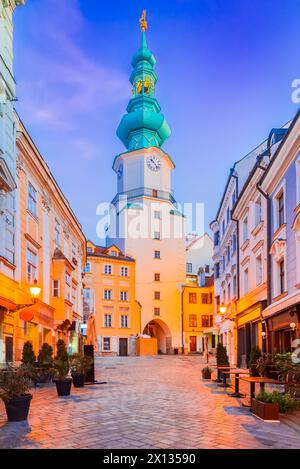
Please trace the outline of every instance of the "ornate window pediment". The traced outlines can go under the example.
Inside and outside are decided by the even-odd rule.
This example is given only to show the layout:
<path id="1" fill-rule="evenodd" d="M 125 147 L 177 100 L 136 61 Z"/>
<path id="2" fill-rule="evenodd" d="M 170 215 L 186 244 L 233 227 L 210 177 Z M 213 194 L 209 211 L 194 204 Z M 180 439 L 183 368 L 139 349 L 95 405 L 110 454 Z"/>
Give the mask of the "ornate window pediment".
<path id="1" fill-rule="evenodd" d="M 0 190 L 4 191 L 5 192 L 9 192 L 13 190 L 17 187 L 14 179 L 8 167 L 8 166 L 3 157 L 0 157 Z"/>
<path id="2" fill-rule="evenodd" d="M 277 262 L 281 261 L 284 257 L 286 249 L 286 240 L 284 239 L 276 239 L 272 244 L 270 251 L 270 253 L 273 257 L 276 262 Z"/>
<path id="3" fill-rule="evenodd" d="M 296 238 L 299 240 L 300 240 L 300 211 L 296 216 L 293 223 L 292 228 L 292 229 L 295 233 Z"/>

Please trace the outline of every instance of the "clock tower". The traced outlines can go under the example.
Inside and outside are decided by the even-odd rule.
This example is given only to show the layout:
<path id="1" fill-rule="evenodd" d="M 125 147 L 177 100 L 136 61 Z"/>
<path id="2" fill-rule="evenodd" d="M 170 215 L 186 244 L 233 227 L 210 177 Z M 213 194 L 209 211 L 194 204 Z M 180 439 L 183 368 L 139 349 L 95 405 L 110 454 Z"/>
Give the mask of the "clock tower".
<path id="1" fill-rule="evenodd" d="M 127 255 L 136 259 L 136 298 L 141 305 L 141 332 L 158 338 L 158 350 L 163 353 L 173 353 L 176 348 L 181 350 L 183 346 L 182 321 L 180 286 L 185 280 L 184 218 L 177 206 L 171 187 L 171 173 L 175 166 L 171 158 L 162 148 L 165 141 L 170 135 L 171 131 L 155 95 L 155 89 L 157 78 L 154 68 L 156 61 L 147 44 L 146 37 L 147 22 L 144 11 L 141 20 L 141 43 L 131 62 L 133 68 L 130 78 L 132 86 L 132 96 L 127 107 L 127 112 L 123 117 L 117 130 L 117 135 L 126 147 L 126 152 L 117 155 L 113 163 L 113 168 L 117 176 L 117 194 L 112 202 L 111 223 L 108 231 L 107 244 L 115 244 Z"/>

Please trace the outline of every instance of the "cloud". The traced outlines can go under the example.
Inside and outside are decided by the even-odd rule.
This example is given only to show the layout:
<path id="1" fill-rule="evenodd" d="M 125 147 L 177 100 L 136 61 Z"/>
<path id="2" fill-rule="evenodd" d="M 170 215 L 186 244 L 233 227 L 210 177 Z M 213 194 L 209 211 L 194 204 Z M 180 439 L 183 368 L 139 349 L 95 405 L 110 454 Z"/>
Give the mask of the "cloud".
<path id="1" fill-rule="evenodd" d="M 71 131 L 78 128 L 78 121 L 85 115 L 91 116 L 95 113 L 99 113 L 128 95 L 128 79 L 121 71 L 116 68 L 97 62 L 89 56 L 88 52 L 81 42 L 88 28 L 87 22 L 82 14 L 77 0 L 44 0 L 42 9 L 39 3 L 33 5 L 30 17 L 30 21 L 34 27 L 30 28 L 29 39 L 22 46 L 22 56 L 27 58 L 22 68 L 22 76 L 18 83 L 18 96 L 20 97 L 22 110 L 30 124 L 42 126 L 46 125 L 51 128 L 66 131 Z"/>

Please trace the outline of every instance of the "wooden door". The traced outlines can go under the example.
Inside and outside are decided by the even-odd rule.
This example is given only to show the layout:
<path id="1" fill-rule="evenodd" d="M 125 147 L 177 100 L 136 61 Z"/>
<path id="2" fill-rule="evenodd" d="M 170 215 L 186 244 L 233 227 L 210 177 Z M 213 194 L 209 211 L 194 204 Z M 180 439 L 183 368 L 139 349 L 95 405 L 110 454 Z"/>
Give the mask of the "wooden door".
<path id="1" fill-rule="evenodd" d="M 190 336 L 189 341 L 190 339 L 190 352 L 196 352 L 197 350 L 197 337 L 195 336 Z"/>
<path id="2" fill-rule="evenodd" d="M 128 356 L 128 339 L 126 338 L 120 338 L 119 341 L 119 356 Z"/>
<path id="3" fill-rule="evenodd" d="M 10 363 L 13 362 L 13 337 L 9 336 L 6 336 L 5 339 L 5 361 L 6 363 Z"/>

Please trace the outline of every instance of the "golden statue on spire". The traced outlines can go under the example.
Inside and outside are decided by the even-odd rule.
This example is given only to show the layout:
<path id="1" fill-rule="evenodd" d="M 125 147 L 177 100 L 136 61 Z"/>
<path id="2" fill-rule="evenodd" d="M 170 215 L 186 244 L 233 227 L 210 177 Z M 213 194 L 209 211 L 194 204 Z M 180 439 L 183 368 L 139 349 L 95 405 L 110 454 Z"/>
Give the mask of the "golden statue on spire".
<path id="1" fill-rule="evenodd" d="M 147 30 L 148 25 L 146 19 L 146 10 L 144 9 L 142 13 L 142 17 L 140 18 L 139 22 L 141 26 L 141 31 L 144 32 Z"/>

